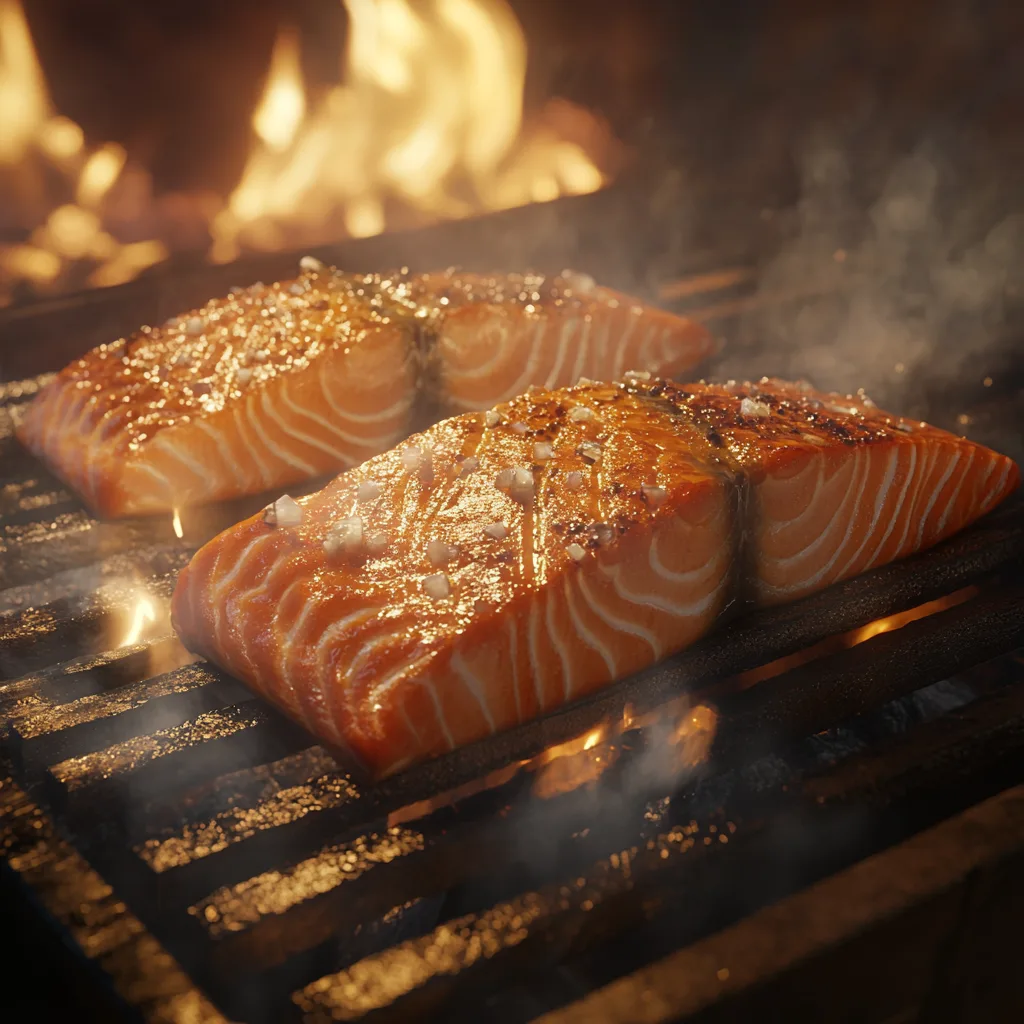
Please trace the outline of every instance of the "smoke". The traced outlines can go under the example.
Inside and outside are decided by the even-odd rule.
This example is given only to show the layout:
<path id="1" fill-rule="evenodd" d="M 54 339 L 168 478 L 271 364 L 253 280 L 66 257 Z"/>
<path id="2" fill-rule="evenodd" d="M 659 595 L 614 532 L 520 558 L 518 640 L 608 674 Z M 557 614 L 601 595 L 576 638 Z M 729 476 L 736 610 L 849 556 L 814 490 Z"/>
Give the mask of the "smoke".
<path id="1" fill-rule="evenodd" d="M 957 144 L 927 142 L 890 162 L 871 191 L 864 168 L 836 138 L 819 134 L 799 153 L 800 198 L 789 213 L 788 238 L 761 274 L 759 306 L 742 318 L 729 374 L 748 378 L 761 373 L 808 378 L 818 386 L 850 393 L 859 388 L 916 416 L 929 386 L 955 380 L 978 386 L 1007 361 L 1014 303 L 1024 294 L 1024 215 L 1014 210 L 995 166 L 957 154 Z"/>

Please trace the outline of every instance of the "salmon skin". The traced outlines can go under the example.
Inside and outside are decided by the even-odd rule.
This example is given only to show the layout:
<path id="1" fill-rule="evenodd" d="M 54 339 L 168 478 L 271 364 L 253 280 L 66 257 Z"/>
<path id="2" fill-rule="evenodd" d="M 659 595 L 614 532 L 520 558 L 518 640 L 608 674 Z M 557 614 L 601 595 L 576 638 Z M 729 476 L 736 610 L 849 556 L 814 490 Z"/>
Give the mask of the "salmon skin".
<path id="1" fill-rule="evenodd" d="M 670 376 L 689 368 L 711 352 L 713 342 L 704 327 L 602 287 L 583 274 L 484 276 L 458 273 L 346 275 L 306 257 L 297 280 L 238 290 L 199 309 L 95 350 L 65 368 L 30 406 L 17 431 L 24 444 L 48 463 L 98 514 L 112 517 L 141 514 L 264 492 L 354 465 L 396 443 L 411 431 L 414 406 L 438 415 L 487 407 L 511 398 L 531 384 L 559 387 L 581 376 L 615 376 L 634 363 Z"/>
<path id="2" fill-rule="evenodd" d="M 329 744 L 352 753 L 373 774 L 381 777 L 551 711 L 679 650 L 705 634 L 730 604 L 768 605 L 786 602 L 935 544 L 991 509 L 1018 485 L 1018 467 L 1007 457 L 933 427 L 880 412 L 867 398 L 820 393 L 802 385 L 765 379 L 756 384 L 680 386 L 640 373 L 617 383 L 534 391 L 487 413 L 467 413 L 440 422 L 398 449 L 376 456 L 298 503 L 286 497 L 207 543 L 181 575 L 173 600 L 173 621 L 185 645 L 237 676 Z"/>

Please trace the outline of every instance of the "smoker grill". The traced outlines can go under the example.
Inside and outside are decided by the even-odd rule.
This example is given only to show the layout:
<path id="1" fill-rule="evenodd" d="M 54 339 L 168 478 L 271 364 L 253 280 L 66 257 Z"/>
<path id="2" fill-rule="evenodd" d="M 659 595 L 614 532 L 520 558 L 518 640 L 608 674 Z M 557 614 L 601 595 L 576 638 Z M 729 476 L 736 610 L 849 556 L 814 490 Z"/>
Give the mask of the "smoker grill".
<path id="1" fill-rule="evenodd" d="M 833 587 L 809 600 L 736 620 L 690 650 L 590 700 L 371 787 L 351 777 L 303 732 L 216 669 L 190 659 L 167 629 L 165 606 L 177 572 L 201 540 L 263 504 L 263 499 L 185 513 L 185 540 L 177 540 L 168 520 L 99 523 L 11 438 L 10 415 L 72 351 L 232 283 L 219 271 L 163 277 L 4 315 L 0 330 L 23 345 L 9 357 L 23 379 L 0 387 L 0 722 L 0 839 L 6 860 L 4 901 L 59 940 L 82 1003 L 106 1020 L 206 1021 L 377 1020 L 624 1022 L 770 1019 L 911 1020 L 1014 1019 L 1023 1007 L 1014 954 L 1024 907 L 1024 503 L 1013 501 L 936 550 Z M 511 247 L 520 263 L 552 267 L 575 263 L 631 287 L 629 268 L 594 265 L 606 243 L 572 225 L 601 223 L 602 195 L 420 235 L 351 245 L 319 255 L 355 268 L 406 262 L 410 249 L 443 264 L 474 244 L 472 263 L 496 265 Z M 630 712 L 636 722 L 681 698 L 714 707 L 718 725 L 708 759 L 696 772 L 650 773 L 648 753 L 663 734 L 637 726 L 561 762 L 585 777 L 599 755 L 615 760 L 595 781 L 540 796 L 538 754 Z M 766 301 L 746 268 L 698 261 L 661 293 L 680 308 L 700 309 L 726 335 L 737 312 Z M 931 602 L 912 622 L 851 645 L 850 630 Z M 563 230 L 544 252 L 530 252 L 539 219 L 556 216 Z M 243 272 L 252 278 L 288 272 L 292 258 L 270 257 Z M 143 596 L 151 603 L 136 637 L 129 629 Z"/>

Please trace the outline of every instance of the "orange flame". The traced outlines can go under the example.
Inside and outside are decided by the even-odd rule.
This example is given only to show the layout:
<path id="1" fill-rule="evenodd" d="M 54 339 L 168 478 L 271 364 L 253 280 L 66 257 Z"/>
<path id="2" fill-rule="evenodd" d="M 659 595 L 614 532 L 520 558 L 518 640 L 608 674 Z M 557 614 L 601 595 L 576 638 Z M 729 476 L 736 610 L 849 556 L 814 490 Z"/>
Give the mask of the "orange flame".
<path id="1" fill-rule="evenodd" d="M 130 646 L 137 643 L 142 639 L 147 627 L 157 621 L 157 611 L 152 601 L 147 597 L 143 596 L 138 599 L 134 607 L 132 620 L 129 628 L 124 637 L 118 645 L 120 647 Z"/>
<path id="2" fill-rule="evenodd" d="M 243 247 L 271 250 L 284 244 L 312 245 L 336 238 L 341 232 L 359 238 L 381 233 L 387 227 L 388 209 L 396 201 L 423 221 L 509 207 L 593 191 L 605 184 L 602 173 L 580 145 L 546 131 L 521 138 L 526 47 L 521 28 L 505 0 L 440 0 L 430 7 L 405 0 L 344 0 L 350 26 L 343 78 L 308 115 L 295 33 L 287 29 L 277 40 L 265 89 L 252 123 L 257 145 L 226 207 L 213 219 L 211 259 L 222 263 L 236 258 Z M 589 128 L 593 118 L 563 103 L 559 109 Z"/>
<path id="3" fill-rule="evenodd" d="M 177 538 L 182 539 L 184 535 L 182 523 L 179 510 L 176 507 L 173 511 L 172 522 L 172 527 Z"/>
<path id="4" fill-rule="evenodd" d="M 0 306 L 11 300 L 13 285 L 20 280 L 30 282 L 39 290 L 57 285 L 71 265 L 85 261 L 95 266 L 87 281 L 97 286 L 121 283 L 169 255 L 164 242 L 153 240 L 122 244 L 103 228 L 103 202 L 122 175 L 128 154 L 117 144 L 104 144 L 88 154 L 81 128 L 69 119 L 54 114 L 31 36 L 19 0 L 0 0 L 0 178 L 13 207 L 33 228 L 26 242 L 0 248 Z M 76 202 L 53 205 L 41 190 L 48 171 L 66 184 L 60 191 L 74 194 Z"/>

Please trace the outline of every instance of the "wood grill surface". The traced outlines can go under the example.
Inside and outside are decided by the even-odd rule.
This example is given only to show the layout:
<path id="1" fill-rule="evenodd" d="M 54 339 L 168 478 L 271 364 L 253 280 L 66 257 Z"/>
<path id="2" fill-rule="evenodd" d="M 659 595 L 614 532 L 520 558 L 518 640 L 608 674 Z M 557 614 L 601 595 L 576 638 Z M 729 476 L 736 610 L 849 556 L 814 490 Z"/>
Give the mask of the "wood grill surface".
<path id="1" fill-rule="evenodd" d="M 1024 771 L 1024 589 L 1024 510 L 1016 501 L 934 551 L 837 586 L 809 600 L 734 622 L 688 652 L 581 704 L 368 789 L 351 777 L 306 735 L 222 673 L 187 657 L 161 619 L 177 571 L 200 540 L 246 513 L 245 503 L 193 513 L 179 542 L 166 521 L 98 523 L 10 437 L 10 412 L 39 386 L 32 380 L 0 386 L 0 715 L 5 724 L 0 769 L 0 836 L 9 877 L 46 909 L 80 961 L 91 997 L 107 999 L 101 1020 L 138 1010 L 153 1020 L 412 1019 L 522 1021 L 550 1012 L 552 1021 L 744 1019 L 765 990 L 793 1017 L 821 1012 L 827 985 L 807 986 L 818 965 L 838 976 L 847 950 L 872 933 L 876 954 L 864 968 L 876 983 L 891 975 L 915 915 L 926 917 L 935 940 L 914 958 L 901 953 L 902 986 L 858 985 L 858 1019 L 880 1019 L 953 993 L 941 1005 L 972 999 L 978 964 L 949 944 L 966 927 L 997 933 L 1021 898 L 1021 884 L 1003 886 L 1003 916 L 994 915 L 981 878 L 1003 879 L 1024 847 Z M 597 782 L 543 800 L 533 793 L 536 770 L 508 768 L 631 708 L 641 714 L 683 694 L 713 704 L 720 718 L 709 763 L 696 777 L 648 774 L 651 737 L 635 730 L 619 741 L 620 757 Z M 750 688 L 735 676 L 863 625 L 967 589 L 961 602 L 850 647 L 833 642 L 815 661 L 790 667 Z M 500 769 L 505 775 L 452 805 L 414 806 Z M 156 611 L 141 642 L 119 647 L 142 595 Z M 765 938 L 783 931 L 803 939 L 780 945 Z M 833 913 L 853 901 L 861 916 Z M 936 981 L 938 959 L 952 968 Z"/>

